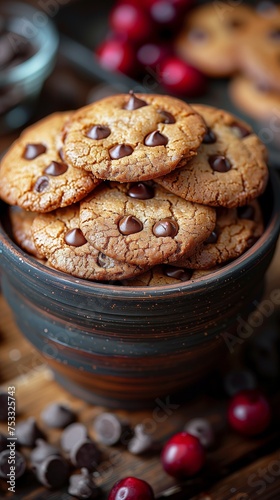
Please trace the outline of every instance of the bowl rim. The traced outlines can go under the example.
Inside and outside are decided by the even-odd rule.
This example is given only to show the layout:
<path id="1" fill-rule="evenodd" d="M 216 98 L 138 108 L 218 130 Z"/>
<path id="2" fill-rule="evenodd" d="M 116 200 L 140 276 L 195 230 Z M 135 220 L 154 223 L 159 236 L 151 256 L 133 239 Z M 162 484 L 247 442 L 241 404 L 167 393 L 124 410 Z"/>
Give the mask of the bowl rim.
<path id="1" fill-rule="evenodd" d="M 29 273 L 34 272 L 37 278 L 42 278 L 42 282 L 51 282 L 56 284 L 56 286 L 62 290 L 73 287 L 73 291 L 77 292 L 77 288 L 85 293 L 99 295 L 108 298 L 126 297 L 138 299 L 145 298 L 163 298 L 170 295 L 186 292 L 197 292 L 206 286 L 210 289 L 215 283 L 216 286 L 224 281 L 233 279 L 235 275 L 246 272 L 246 266 L 250 261 L 252 266 L 269 250 L 273 241 L 276 243 L 280 232 L 280 181 L 276 172 L 270 169 L 269 182 L 273 192 L 273 205 L 271 215 L 264 232 L 257 242 L 240 256 L 229 263 L 203 277 L 178 284 L 166 285 L 144 286 L 132 286 L 107 284 L 76 277 L 49 267 L 34 258 L 19 247 L 9 236 L 5 230 L 0 219 L 0 254 L 5 253 L 1 248 L 1 244 L 7 248 L 17 267 L 19 262 L 29 265 Z"/>
<path id="2" fill-rule="evenodd" d="M 0 5 L 0 13 L 7 14 L 8 17 L 16 19 L 26 19 L 32 23 L 32 18 L 38 13 L 46 19 L 46 24 L 41 27 L 36 27 L 36 35 L 31 37 L 27 37 L 22 34 L 20 34 L 32 44 L 32 38 L 38 46 L 34 54 L 26 60 L 12 68 L 6 68 L 1 73 L 1 81 L 0 88 L 8 84 L 15 84 L 30 78 L 30 77 L 35 75 L 47 66 L 56 54 L 59 43 L 59 35 L 51 19 L 44 11 L 25 3 L 15 1 L 11 1 Z"/>

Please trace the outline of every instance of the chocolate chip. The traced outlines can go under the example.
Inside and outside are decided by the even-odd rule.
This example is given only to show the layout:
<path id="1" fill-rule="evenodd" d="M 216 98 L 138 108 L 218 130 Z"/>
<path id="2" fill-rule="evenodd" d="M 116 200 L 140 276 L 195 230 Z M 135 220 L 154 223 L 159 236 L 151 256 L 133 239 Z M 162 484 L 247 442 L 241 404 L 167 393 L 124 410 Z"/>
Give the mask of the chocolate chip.
<path id="1" fill-rule="evenodd" d="M 111 131 L 109 127 L 101 125 L 96 125 L 94 126 L 88 130 L 86 136 L 91 139 L 98 140 L 106 138 L 111 134 Z"/>
<path id="2" fill-rule="evenodd" d="M 41 414 L 42 421 L 49 427 L 54 428 L 63 428 L 72 423 L 76 420 L 76 416 L 74 412 L 68 407 L 58 403 L 52 403 L 45 408 Z M 76 244 L 75 246 L 81 246 Z M 71 236 L 74 238 L 76 236 Z"/>
<path id="3" fill-rule="evenodd" d="M 239 123 L 236 122 L 232 124 L 231 127 L 233 131 L 238 137 L 243 138 L 247 137 L 247 136 L 251 135 L 252 131 L 247 128 L 243 125 Z"/>
<path id="4" fill-rule="evenodd" d="M 7 421 L 8 415 L 8 404 L 9 396 L 7 393 L 3 392 L 1 393 L 0 394 L 0 421 L 5 422 Z"/>
<path id="5" fill-rule="evenodd" d="M 187 281 L 191 279 L 193 272 L 192 270 L 185 268 L 181 268 L 169 265 L 165 265 L 163 269 L 166 276 L 171 277 L 175 279 L 177 279 L 183 282 L 183 281 Z"/>
<path id="6" fill-rule="evenodd" d="M 157 237 L 167 237 L 165 236 L 173 237 L 177 235 L 179 228 L 177 222 L 171 219 L 163 219 L 159 221 L 153 226 L 153 234 Z"/>
<path id="7" fill-rule="evenodd" d="M 49 456 L 39 464 L 36 470 L 36 475 L 39 482 L 48 488 L 59 488 L 63 486 L 67 483 L 69 476 L 69 465 L 63 457 L 55 456 Z"/>
<path id="8" fill-rule="evenodd" d="M 117 145 L 109 149 L 109 154 L 112 160 L 113 159 L 119 159 L 132 154 L 133 153 L 133 149 L 131 146 L 124 144 L 120 144 L 122 145 Z"/>
<path id="9" fill-rule="evenodd" d="M 9 479 L 8 473 L 9 475 L 11 472 L 11 453 L 10 449 L 0 452 L 0 477 L 5 479 Z M 15 479 L 19 479 L 24 473 L 26 469 L 26 461 L 23 455 L 19 451 L 15 451 L 13 455 L 13 459 L 14 463 L 12 464 L 14 468 Z"/>
<path id="10" fill-rule="evenodd" d="M 238 207 L 237 212 L 239 218 L 242 219 L 254 220 L 255 212 L 255 210 L 253 206 L 251 205 L 244 205 L 246 206 Z"/>
<path id="11" fill-rule="evenodd" d="M 27 144 L 24 151 L 23 156 L 25 159 L 30 160 L 34 159 L 47 151 L 47 148 L 42 144 Z"/>
<path id="12" fill-rule="evenodd" d="M 16 429 L 16 434 L 19 445 L 29 447 L 34 447 L 35 443 L 37 439 L 45 437 L 43 432 L 41 431 L 33 417 L 29 417 L 26 421 L 18 422 Z"/>
<path id="13" fill-rule="evenodd" d="M 201 418 L 196 418 L 189 421 L 184 428 L 184 431 L 198 438 L 203 447 L 210 448 L 214 443 L 214 431 L 212 426 L 208 420 Z"/>
<path id="14" fill-rule="evenodd" d="M 63 174 L 68 170 L 68 166 L 67 164 L 54 161 L 52 161 L 49 166 L 46 167 L 44 171 L 44 174 L 47 174 L 53 176 L 58 176 Z"/>
<path id="15" fill-rule="evenodd" d="M 100 462 L 101 454 L 95 443 L 88 439 L 77 442 L 73 447 L 70 452 L 70 457 L 71 461 L 74 466 L 79 468 L 84 467 L 91 471 L 96 469 L 96 468 Z"/>
<path id="16" fill-rule="evenodd" d="M 221 172 L 226 172 L 230 170 L 231 168 L 231 164 L 228 159 L 224 156 L 220 155 L 213 155 L 209 157 L 209 160 L 208 160 L 211 167 L 214 171 Z"/>
<path id="17" fill-rule="evenodd" d="M 144 144 L 151 147 L 159 146 L 163 145 L 163 146 L 167 145 L 169 139 L 158 131 L 153 131 L 153 132 L 149 134 L 145 137 Z"/>
<path id="18" fill-rule="evenodd" d="M 212 232 L 209 236 L 204 242 L 204 244 L 214 244 L 216 243 L 218 239 L 218 235 L 216 231 L 212 231 Z"/>
<path id="19" fill-rule="evenodd" d="M 163 117 L 162 123 L 169 124 L 174 124 L 176 121 L 173 115 L 170 113 L 164 110 L 157 110 L 159 114 Z"/>
<path id="20" fill-rule="evenodd" d="M 131 437 L 131 431 L 128 423 L 120 420 L 116 415 L 106 412 L 97 416 L 94 422 L 94 430 L 97 436 L 97 440 L 106 445 L 111 446 L 117 444 L 120 440 L 124 444 L 122 439 L 127 439 L 128 436 Z"/>
<path id="21" fill-rule="evenodd" d="M 130 91 L 130 98 L 126 105 L 125 104 L 124 109 L 129 110 L 135 110 L 145 106 L 147 106 L 147 102 L 139 98 L 137 98 L 133 92 L 134 91 Z"/>
<path id="22" fill-rule="evenodd" d="M 203 139 L 203 143 L 206 144 L 211 144 L 215 143 L 217 139 L 216 135 L 213 131 L 213 130 L 208 127 Z"/>
<path id="23" fill-rule="evenodd" d="M 81 468 L 81 474 L 74 474 L 70 476 L 69 481 L 68 493 L 78 498 L 83 499 L 97 499 L 100 495 L 100 489 L 96 485 L 93 480 L 92 476 L 86 468 Z"/>
<path id="24" fill-rule="evenodd" d="M 43 176 L 38 178 L 33 189 L 39 193 L 41 193 L 47 189 L 49 185 L 49 180 L 47 177 Z"/>
<path id="25" fill-rule="evenodd" d="M 64 239 L 65 243 L 71 246 L 79 247 L 82 246 L 87 243 L 87 241 L 84 236 L 82 232 L 79 228 L 73 228 L 75 229 L 70 230 L 65 234 Z"/>
<path id="26" fill-rule="evenodd" d="M 135 217 L 131 215 L 129 215 L 121 218 L 118 224 L 119 231 L 124 235 L 128 235 L 140 232 L 143 228 L 143 225 L 141 221 Z"/>
<path id="27" fill-rule="evenodd" d="M 65 428 L 61 435 L 61 446 L 64 451 L 68 453 L 70 452 L 74 445 L 78 444 L 77 443 L 87 439 L 87 430 L 85 426 L 83 424 L 79 423 L 75 423 L 71 424 Z"/>
<path id="28" fill-rule="evenodd" d="M 142 182 L 138 182 L 140 183 L 132 184 L 127 192 L 128 196 L 129 196 L 133 198 L 145 200 L 146 199 L 150 199 L 154 197 L 154 188 L 150 185 L 146 184 Z"/>
<path id="29" fill-rule="evenodd" d="M 61 455 L 59 449 L 42 439 L 37 439 L 35 448 L 31 451 L 30 456 L 30 460 L 32 464 L 32 465 L 37 466 L 47 458 L 50 456 L 59 456 Z"/>
<path id="30" fill-rule="evenodd" d="M 146 432 L 143 425 L 139 424 L 135 426 L 134 430 L 134 434 L 133 438 L 129 441 L 128 446 L 128 451 L 133 454 L 136 455 L 140 455 L 149 451 L 153 451 L 155 443 L 151 435 Z"/>

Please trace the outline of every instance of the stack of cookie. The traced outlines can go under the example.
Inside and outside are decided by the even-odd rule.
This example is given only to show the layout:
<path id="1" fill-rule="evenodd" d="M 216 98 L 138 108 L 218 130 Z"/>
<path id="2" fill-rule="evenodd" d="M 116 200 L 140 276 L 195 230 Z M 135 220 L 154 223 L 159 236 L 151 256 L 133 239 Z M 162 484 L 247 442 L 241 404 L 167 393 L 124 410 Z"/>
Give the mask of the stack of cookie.
<path id="1" fill-rule="evenodd" d="M 147 94 L 135 95 L 131 93 L 108 97 L 72 113 L 57 113 L 28 128 L 12 146 L 3 159 L 0 168 L 0 197 L 10 205 L 10 217 L 15 241 L 25 250 L 53 268 L 80 278 L 110 283 L 117 281 L 128 286 L 169 284 L 196 279 L 239 256 L 250 247 L 263 232 L 262 216 L 257 197 L 264 191 L 268 177 L 265 148 L 249 126 L 223 110 L 201 105 L 191 106 L 173 97 Z"/>
<path id="2" fill-rule="evenodd" d="M 280 7 L 272 2 L 258 2 L 255 8 L 240 2 L 217 2 L 213 1 L 195 8 L 187 15 L 183 30 L 179 35 L 175 43 L 175 48 L 180 56 L 211 77 L 234 77 L 230 84 L 230 94 L 233 101 L 241 110 L 257 120 L 267 121 L 280 115 L 280 67 L 279 63 L 280 49 Z"/>

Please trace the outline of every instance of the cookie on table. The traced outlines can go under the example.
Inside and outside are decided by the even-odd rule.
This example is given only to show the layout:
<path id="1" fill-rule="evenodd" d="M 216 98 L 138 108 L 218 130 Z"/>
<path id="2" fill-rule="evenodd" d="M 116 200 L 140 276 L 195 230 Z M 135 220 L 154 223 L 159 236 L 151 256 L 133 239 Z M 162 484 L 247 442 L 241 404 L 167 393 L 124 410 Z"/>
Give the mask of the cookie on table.
<path id="1" fill-rule="evenodd" d="M 262 122 L 269 122 L 272 118 L 274 123 L 278 123 L 278 130 L 279 128 L 280 106 L 280 92 L 278 91 L 270 90 L 258 84 L 245 76 L 241 75 L 232 80 L 229 85 L 229 93 L 233 102 L 242 112 L 255 119 Z"/>
<path id="2" fill-rule="evenodd" d="M 253 245 L 262 234 L 264 229 L 261 210 L 257 200 L 253 200 L 250 204 L 240 207 L 232 209 L 221 208 L 217 209 L 217 219 L 215 229 L 210 236 L 194 253 L 190 258 L 180 260 L 175 264 L 192 269 L 208 269 L 225 263 L 242 255 L 247 249 Z"/>
<path id="3" fill-rule="evenodd" d="M 258 16 L 252 24 L 245 37 L 240 48 L 240 68 L 245 75 L 260 85 L 271 90 L 280 91 L 280 66 L 279 62 L 280 54 L 280 6 L 272 3 L 266 2 L 267 8 L 258 11 Z"/>
<path id="4" fill-rule="evenodd" d="M 62 129 L 72 115 L 68 112 L 53 114 L 26 129 L 11 147 L 2 160 L 0 167 L 0 197 L 10 205 L 17 205 L 27 210 L 38 212 L 46 212 L 69 205 L 79 200 L 89 193 L 100 182 L 90 173 L 76 169 L 67 164 L 62 154 L 60 136 Z"/>
<path id="5" fill-rule="evenodd" d="M 156 266 L 140 275 L 134 278 L 125 280 L 122 281 L 122 284 L 126 286 L 138 287 L 139 286 L 160 286 L 177 284 L 179 286 L 195 280 L 203 278 L 207 276 L 218 269 L 218 266 L 212 269 L 204 270 L 195 270 L 189 269 L 185 267 L 175 267 L 174 265 L 162 264 Z"/>
<path id="6" fill-rule="evenodd" d="M 18 207 L 14 206 L 9 208 L 9 219 L 11 224 L 11 228 L 14 241 L 18 244 L 18 246 L 24 250 L 28 253 L 34 256 L 39 259 L 42 257 L 41 253 L 37 250 L 34 244 L 32 233 L 32 225 L 35 218 L 38 214 L 34 212 L 28 212 Z"/>
<path id="7" fill-rule="evenodd" d="M 74 113 L 64 132 L 64 152 L 66 161 L 74 167 L 90 171 L 98 178 L 123 182 L 129 182 L 151 179 L 169 172 L 176 168 L 179 162 L 195 155 L 205 132 L 205 125 L 203 119 L 187 104 L 173 97 L 161 95 L 139 94 L 135 95 L 131 93 L 107 97 L 83 108 Z"/>
<path id="8" fill-rule="evenodd" d="M 70 207 L 59 209 L 51 213 L 37 215 L 34 220 L 32 227 L 33 240 L 36 247 L 37 251 L 47 259 L 47 264 L 55 269 L 72 275 L 76 277 L 90 280 L 103 281 L 117 280 L 135 276 L 147 269 L 115 261 L 94 248 L 87 241 L 80 228 L 79 213 L 79 203 Z"/>
<path id="9" fill-rule="evenodd" d="M 105 254 L 114 259 L 141 266 L 152 266 L 165 261 L 173 261 L 184 255 L 190 255 L 194 252 L 196 247 L 210 235 L 215 226 L 216 220 L 216 213 L 214 209 L 189 202 L 167 191 L 159 186 L 148 183 L 116 183 L 112 182 L 98 187 L 94 194 L 81 202 L 80 217 L 80 226 L 86 239 L 96 248 Z"/>
<path id="10" fill-rule="evenodd" d="M 238 41 L 239 37 L 245 33 L 255 17 L 254 10 L 248 6 L 242 4 L 232 5 L 228 2 L 211 2 L 195 8 L 187 14 L 184 26 L 175 42 L 175 48 L 177 52 L 183 59 L 192 64 L 206 74 L 212 77 L 223 77 L 231 75 L 239 69 L 239 54 Z"/>
<path id="11" fill-rule="evenodd" d="M 268 178 L 268 171 L 266 163 L 267 157 L 266 148 L 248 125 L 228 112 L 204 105 L 195 105 L 194 107 L 204 118 L 208 127 L 208 131 L 205 135 L 196 157 L 190 160 L 187 164 L 165 176 L 155 179 L 160 185 L 181 197 L 193 202 L 214 206 L 221 206 L 231 208 L 247 204 L 262 193 L 266 186 Z"/>

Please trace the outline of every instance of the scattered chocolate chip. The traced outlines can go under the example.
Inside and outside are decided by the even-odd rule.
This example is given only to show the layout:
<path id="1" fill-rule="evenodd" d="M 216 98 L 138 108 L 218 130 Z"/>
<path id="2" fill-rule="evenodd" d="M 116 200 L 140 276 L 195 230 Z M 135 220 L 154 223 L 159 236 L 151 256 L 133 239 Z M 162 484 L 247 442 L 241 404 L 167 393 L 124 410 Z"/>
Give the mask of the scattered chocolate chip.
<path id="1" fill-rule="evenodd" d="M 8 443 L 7 436 L 3 435 L 5 434 L 0 433 L 0 453 L 5 450 L 7 450 L 7 445 Z"/>
<path id="2" fill-rule="evenodd" d="M 127 103 L 124 107 L 124 109 L 129 110 L 135 110 L 145 106 L 147 106 L 147 102 L 139 98 L 137 98 L 133 92 L 134 91 L 130 91 L 130 97 L 128 102 Z"/>
<path id="3" fill-rule="evenodd" d="M 73 465 L 79 468 L 84 467 L 90 471 L 95 470 L 99 463 L 101 458 L 101 454 L 98 448 L 94 442 L 88 439 L 85 439 L 76 443 L 70 451 L 70 459 Z"/>
<path id="4" fill-rule="evenodd" d="M 87 241 L 84 236 L 82 232 L 79 228 L 75 228 L 71 230 L 70 230 L 65 234 L 64 239 L 65 243 L 69 244 L 67 245 L 78 247 L 82 246 L 87 243 Z"/>
<path id="5" fill-rule="evenodd" d="M 255 212 L 255 210 L 253 206 L 251 205 L 244 205 L 246 206 L 238 207 L 237 212 L 239 218 L 241 219 L 254 220 Z"/>
<path id="6" fill-rule="evenodd" d="M 132 154 L 133 153 L 133 149 L 131 146 L 124 144 L 120 144 L 122 145 L 117 145 L 109 149 L 109 154 L 112 160 L 113 159 L 120 159 L 126 156 L 128 156 Z"/>
<path id="7" fill-rule="evenodd" d="M 100 495 L 100 489 L 96 485 L 93 480 L 92 476 L 86 468 L 81 468 L 81 474 L 74 474 L 70 476 L 69 480 L 69 484 L 68 493 L 80 499 L 97 499 Z"/>
<path id="8" fill-rule="evenodd" d="M 172 124 L 176 123 L 176 121 L 173 115 L 170 113 L 164 110 L 157 110 L 159 114 L 163 117 L 162 123 L 168 124 Z"/>
<path id="9" fill-rule="evenodd" d="M 191 279 L 193 272 L 191 269 L 183 268 L 181 268 L 169 265 L 165 265 L 163 268 L 165 276 L 172 277 L 172 278 L 177 279 L 183 282 Z"/>
<path id="10" fill-rule="evenodd" d="M 0 421 L 5 422 L 7 422 L 8 414 L 8 402 L 9 396 L 7 393 L 3 392 L 1 393 L 0 394 Z"/>
<path id="11" fill-rule="evenodd" d="M 119 221 L 118 226 L 120 232 L 124 235 L 128 235 L 140 232 L 143 229 L 143 225 L 141 221 L 135 217 L 131 215 L 130 215 L 122 217 Z"/>
<path id="12" fill-rule="evenodd" d="M 59 488 L 63 486 L 67 483 L 69 476 L 69 465 L 63 457 L 55 456 L 49 456 L 40 463 L 36 469 L 36 475 L 39 482 L 48 488 Z"/>
<path id="13" fill-rule="evenodd" d="M 41 414 L 42 421 L 49 427 L 54 428 L 63 428 L 72 423 L 76 420 L 76 415 L 73 410 L 68 407 L 58 403 L 52 403 L 45 408 Z M 76 243 L 75 246 L 81 246 Z M 77 237 L 71 236 L 75 239 Z"/>
<path id="14" fill-rule="evenodd" d="M 247 136 L 251 135 L 252 132 L 247 128 L 241 124 L 236 122 L 231 125 L 231 127 L 233 131 L 238 137 L 243 138 L 247 137 Z"/>
<path id="15" fill-rule="evenodd" d="M 77 423 L 70 424 L 70 425 L 65 428 L 61 435 L 61 446 L 63 450 L 67 453 L 69 453 L 76 444 L 87 439 L 87 431 L 86 427 L 82 424 L 77 422 Z"/>
<path id="16" fill-rule="evenodd" d="M 10 449 L 0 452 L 0 477 L 6 479 L 10 477 L 7 475 L 11 473 L 11 453 Z M 15 476 L 15 479 L 19 479 L 24 473 L 26 469 L 26 461 L 23 455 L 19 451 L 14 451 L 13 457 L 14 463 L 12 464 L 15 468 L 14 472 Z"/>
<path id="17" fill-rule="evenodd" d="M 34 447 L 36 440 L 40 438 L 45 438 L 45 434 L 41 431 L 33 417 L 29 417 L 26 421 L 18 422 L 16 429 L 16 434 L 17 440 L 19 445 L 29 447 Z"/>
<path id="18" fill-rule="evenodd" d="M 212 232 L 208 238 L 204 241 L 204 244 L 214 244 L 216 243 L 218 239 L 218 235 L 216 231 L 212 231 Z"/>
<path id="19" fill-rule="evenodd" d="M 98 140 L 106 138 L 111 134 L 111 131 L 109 127 L 101 125 L 96 125 L 94 126 L 88 130 L 86 136 L 91 139 Z"/>
<path id="20" fill-rule="evenodd" d="M 31 451 L 30 456 L 30 460 L 32 464 L 32 465 L 37 466 L 47 458 L 50 456 L 60 456 L 61 454 L 58 448 L 50 444 L 44 440 L 42 439 L 37 439 L 35 448 Z"/>
<path id="21" fill-rule="evenodd" d="M 257 382 L 253 373 L 248 370 L 233 370 L 226 374 L 224 381 L 224 387 L 227 395 L 231 397 L 243 390 L 251 389 L 255 389 L 257 386 Z"/>
<path id="22" fill-rule="evenodd" d="M 38 178 L 33 189 L 39 193 L 41 193 L 47 189 L 49 185 L 49 180 L 47 177 L 43 176 Z"/>
<path id="23" fill-rule="evenodd" d="M 184 431 L 198 438 L 204 448 L 210 448 L 214 443 L 214 432 L 213 428 L 211 424 L 208 420 L 201 418 L 196 418 L 189 421 L 184 428 Z"/>
<path id="24" fill-rule="evenodd" d="M 128 423 L 120 420 L 117 416 L 111 413 L 105 412 L 96 417 L 93 425 L 96 436 L 98 441 L 106 445 L 111 446 L 116 444 L 120 442 L 125 445 L 124 440 L 130 438 L 132 434 L 132 432 Z"/>
<path id="25" fill-rule="evenodd" d="M 133 198 L 145 200 L 146 199 L 150 199 L 154 197 L 154 188 L 150 185 L 146 184 L 142 182 L 140 182 L 131 185 L 127 193 L 128 195 L 129 196 Z"/>
<path id="26" fill-rule="evenodd" d="M 226 172 L 230 170 L 231 168 L 231 164 L 228 159 L 224 156 L 220 155 L 213 155 L 209 157 L 209 160 L 208 160 L 211 167 L 214 171 L 221 172 Z"/>
<path id="27" fill-rule="evenodd" d="M 53 176 L 58 176 L 63 174 L 68 170 L 68 166 L 67 164 L 54 161 L 52 161 L 49 166 L 46 167 L 44 171 L 44 175 L 45 174 Z"/>
<path id="28" fill-rule="evenodd" d="M 145 137 L 144 144 L 147 146 L 152 147 L 159 146 L 163 145 L 163 146 L 167 145 L 169 139 L 158 131 L 153 131 Z"/>
<path id="29" fill-rule="evenodd" d="M 206 144 L 211 144 L 215 143 L 217 139 L 216 135 L 213 131 L 213 130 L 208 127 L 203 139 L 203 143 Z"/>
<path id="30" fill-rule="evenodd" d="M 154 450 L 155 444 L 155 443 L 151 435 L 146 432 L 143 425 L 139 424 L 135 426 L 134 431 L 134 435 L 128 444 L 128 451 L 133 454 L 136 455 L 140 455 L 149 451 L 150 451 Z"/>
<path id="31" fill-rule="evenodd" d="M 179 227 L 176 221 L 171 219 L 163 219 L 159 221 L 153 226 L 153 234 L 157 237 L 168 237 L 166 236 L 172 237 L 176 236 L 178 232 L 179 228 Z"/>
<path id="32" fill-rule="evenodd" d="M 40 155 L 45 153 L 47 150 L 47 148 L 42 144 L 27 144 L 24 151 L 23 156 L 25 159 L 30 160 L 34 159 Z"/>

